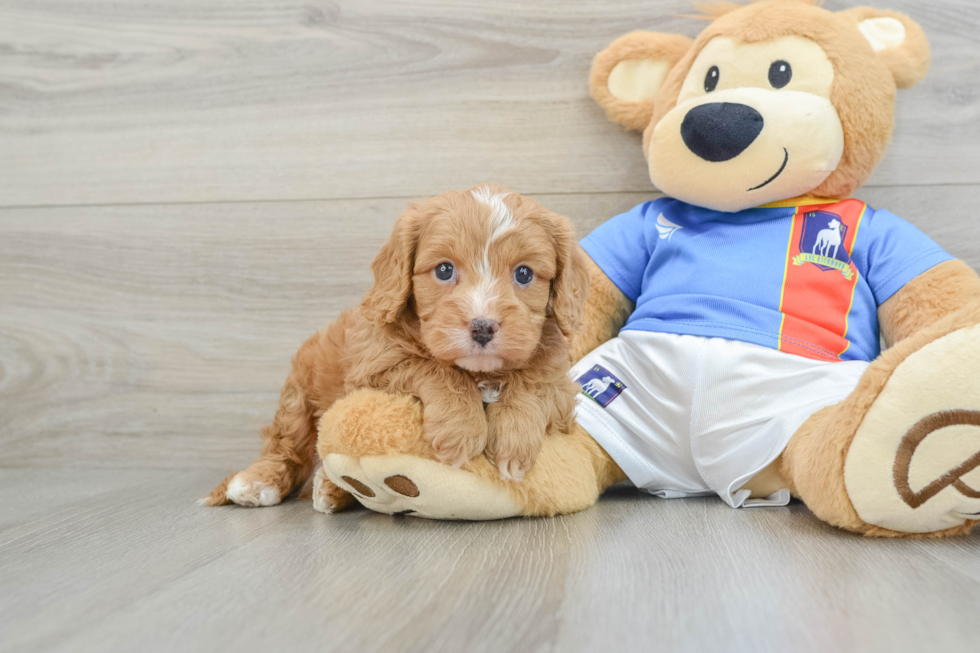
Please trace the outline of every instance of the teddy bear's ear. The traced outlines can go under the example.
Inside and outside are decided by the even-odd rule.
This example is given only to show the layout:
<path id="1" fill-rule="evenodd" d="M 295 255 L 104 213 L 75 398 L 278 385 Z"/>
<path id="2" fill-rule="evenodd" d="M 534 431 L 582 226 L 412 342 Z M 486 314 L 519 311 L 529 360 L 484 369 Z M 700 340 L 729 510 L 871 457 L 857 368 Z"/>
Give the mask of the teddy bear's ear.
<path id="1" fill-rule="evenodd" d="M 930 46 L 922 28 L 907 16 L 897 12 L 866 7 L 856 7 L 838 13 L 855 22 L 858 29 L 878 56 L 889 68 L 895 80 L 896 86 L 903 89 L 912 87 L 925 77 L 931 62 Z"/>
<path id="2" fill-rule="evenodd" d="M 611 120 L 634 130 L 643 130 L 650 121 L 654 108 L 654 100 L 669 72 L 691 47 L 692 40 L 682 35 L 636 31 L 620 37 L 595 57 L 590 74 L 590 88 L 592 96 L 605 111 Z"/>

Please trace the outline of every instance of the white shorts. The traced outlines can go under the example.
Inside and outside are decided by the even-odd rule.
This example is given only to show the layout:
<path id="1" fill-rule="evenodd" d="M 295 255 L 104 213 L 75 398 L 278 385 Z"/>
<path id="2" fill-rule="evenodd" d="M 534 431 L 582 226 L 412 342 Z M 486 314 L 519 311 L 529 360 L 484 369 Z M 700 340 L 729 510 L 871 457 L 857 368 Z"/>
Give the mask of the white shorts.
<path id="1" fill-rule="evenodd" d="M 630 330 L 598 347 L 573 367 L 572 375 L 584 385 L 577 407 L 577 420 L 613 458 L 637 487 L 664 498 L 717 494 L 732 507 L 788 504 L 790 496 L 785 488 L 764 499 L 749 499 L 750 491 L 738 489 L 780 455 L 797 429 L 816 411 L 839 402 L 851 394 L 869 363 L 860 361 L 822 362 L 741 341 Z"/>

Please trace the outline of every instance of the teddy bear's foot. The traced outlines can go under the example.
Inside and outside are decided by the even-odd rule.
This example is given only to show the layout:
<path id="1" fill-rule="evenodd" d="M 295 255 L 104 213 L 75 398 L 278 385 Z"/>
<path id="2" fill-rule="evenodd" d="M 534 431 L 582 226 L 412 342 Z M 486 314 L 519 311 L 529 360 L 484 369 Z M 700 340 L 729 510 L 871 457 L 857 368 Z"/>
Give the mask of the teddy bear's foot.
<path id="1" fill-rule="evenodd" d="M 895 369 L 856 432 L 845 459 L 844 478 L 847 494 L 859 517 L 865 522 L 885 529 L 907 533 L 933 533 L 955 529 L 967 530 L 980 519 L 980 326 L 961 329 L 932 342 L 910 356 Z"/>
<path id="2" fill-rule="evenodd" d="M 485 520 L 507 518 L 523 514 L 522 509 L 507 490 L 470 472 L 414 456 L 401 454 L 366 456 L 358 458 L 340 454 L 327 454 L 323 461 L 324 475 L 334 484 L 352 495 L 364 506 L 377 512 L 395 515 L 407 515 L 437 519 Z"/>

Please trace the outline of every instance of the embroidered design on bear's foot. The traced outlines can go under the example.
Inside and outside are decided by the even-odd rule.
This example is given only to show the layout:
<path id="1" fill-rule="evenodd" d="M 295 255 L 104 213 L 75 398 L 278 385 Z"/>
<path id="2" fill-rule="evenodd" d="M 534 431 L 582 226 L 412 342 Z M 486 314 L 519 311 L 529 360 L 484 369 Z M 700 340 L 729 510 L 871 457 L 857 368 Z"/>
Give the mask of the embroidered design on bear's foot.
<path id="1" fill-rule="evenodd" d="M 966 483 L 963 478 L 980 466 L 980 450 L 957 466 L 947 471 L 917 491 L 913 489 L 910 477 L 912 462 L 918 448 L 923 445 L 926 438 L 940 431 L 957 427 L 980 427 L 980 410 L 949 410 L 931 414 L 918 422 L 906 433 L 900 444 L 894 467 L 895 487 L 906 504 L 915 509 L 920 507 L 947 487 L 952 487 L 965 497 L 973 499 L 980 499 L 980 492 Z"/>
<path id="2" fill-rule="evenodd" d="M 972 521 L 980 521 L 980 377 L 975 373 L 980 367 L 980 325 L 951 333 L 929 344 L 911 355 L 897 367 L 858 428 L 846 457 L 844 470 L 846 491 L 858 516 L 867 523 L 899 532 L 930 533 L 958 527 Z"/>

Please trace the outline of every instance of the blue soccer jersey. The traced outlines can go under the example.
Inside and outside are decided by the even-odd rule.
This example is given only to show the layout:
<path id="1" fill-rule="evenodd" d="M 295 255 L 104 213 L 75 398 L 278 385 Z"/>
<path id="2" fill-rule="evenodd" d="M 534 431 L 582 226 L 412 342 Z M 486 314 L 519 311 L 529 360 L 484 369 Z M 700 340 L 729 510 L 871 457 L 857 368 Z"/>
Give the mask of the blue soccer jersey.
<path id="1" fill-rule="evenodd" d="M 732 213 L 724 213 L 664 198 L 642 204 L 604 223 L 581 242 L 587 254 L 637 306 L 624 328 L 746 341 L 818 360 L 872 360 L 880 353 L 877 308 L 913 278 L 952 257 L 911 224 L 889 212 L 874 209 L 857 200 L 820 200 L 805 198 Z"/>

